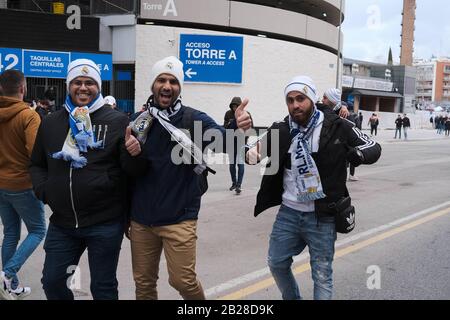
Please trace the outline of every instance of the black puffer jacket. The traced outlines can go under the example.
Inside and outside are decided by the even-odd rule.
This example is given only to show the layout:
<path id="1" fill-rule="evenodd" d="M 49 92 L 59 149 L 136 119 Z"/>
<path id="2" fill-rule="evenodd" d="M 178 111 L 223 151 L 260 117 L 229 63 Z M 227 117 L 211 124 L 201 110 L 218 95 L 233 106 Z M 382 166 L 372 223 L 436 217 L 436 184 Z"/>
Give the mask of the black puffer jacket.
<path id="1" fill-rule="evenodd" d="M 38 198 L 50 206 L 53 212 L 50 221 L 58 226 L 72 228 L 84 227 L 110 221 L 125 216 L 126 208 L 126 189 L 125 172 L 134 173 L 134 169 L 139 169 L 136 164 L 137 158 L 131 157 L 125 149 L 124 140 L 125 133 L 128 122 L 127 116 L 108 107 L 103 107 L 90 115 L 94 132 L 105 144 L 103 149 L 93 150 L 89 149 L 84 155 L 88 161 L 87 165 L 80 169 L 72 169 L 68 161 L 53 159 L 51 155 L 61 150 L 67 136 L 69 128 L 68 112 L 63 109 L 51 114 L 44 119 L 39 129 L 31 159 L 30 171 L 35 192 Z"/>
<path id="2" fill-rule="evenodd" d="M 318 152 L 312 154 L 319 171 L 324 192 L 328 197 L 316 201 L 316 208 L 336 201 L 349 194 L 346 187 L 347 164 L 347 154 L 350 148 L 357 147 L 364 155 L 363 164 L 371 164 L 376 162 L 381 154 L 381 146 L 357 129 L 351 122 L 341 118 L 332 112 L 325 112 L 323 125 L 320 135 L 319 148 Z M 271 161 L 267 164 L 275 174 L 270 175 L 264 174 L 260 189 L 257 196 L 257 202 L 253 213 L 256 216 L 271 207 L 282 204 L 284 170 L 290 161 L 289 152 L 291 141 L 288 116 L 283 121 L 274 123 L 268 130 L 278 130 L 278 140 L 276 144 L 272 141 L 272 135 L 270 131 L 261 142 L 268 147 L 261 147 L 262 151 L 266 150 L 268 154 L 262 154 L 262 160 L 267 155 Z M 279 153 L 272 158 L 272 144 L 275 152 Z M 319 216 L 328 214 L 325 212 L 316 212 Z"/>

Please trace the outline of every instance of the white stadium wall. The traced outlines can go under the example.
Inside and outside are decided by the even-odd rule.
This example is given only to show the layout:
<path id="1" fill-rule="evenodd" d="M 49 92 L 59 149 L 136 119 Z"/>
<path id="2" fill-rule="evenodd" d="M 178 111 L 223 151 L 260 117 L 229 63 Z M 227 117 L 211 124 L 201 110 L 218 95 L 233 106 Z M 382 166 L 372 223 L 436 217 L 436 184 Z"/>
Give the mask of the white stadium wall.
<path id="1" fill-rule="evenodd" d="M 287 108 L 284 101 L 284 87 L 291 78 L 297 75 L 308 75 L 315 81 L 320 97 L 327 88 L 335 87 L 337 56 L 328 51 L 297 43 L 261 37 L 242 35 L 244 39 L 242 84 L 213 84 L 185 83 L 182 95 L 184 104 L 205 112 L 215 119 L 219 124 L 223 124 L 223 117 L 228 108 L 230 100 L 235 96 L 247 97 L 251 100 L 248 109 L 252 115 L 256 126 L 268 126 L 273 122 L 283 119 L 287 114 Z M 172 55 L 179 57 L 179 44 L 180 34 L 222 35 L 237 36 L 242 36 L 234 33 L 215 32 L 202 29 L 192 29 L 152 25 L 136 25 L 136 86 L 135 99 L 137 108 L 145 103 L 150 94 L 150 71 L 153 64 L 157 61 L 167 56 Z"/>

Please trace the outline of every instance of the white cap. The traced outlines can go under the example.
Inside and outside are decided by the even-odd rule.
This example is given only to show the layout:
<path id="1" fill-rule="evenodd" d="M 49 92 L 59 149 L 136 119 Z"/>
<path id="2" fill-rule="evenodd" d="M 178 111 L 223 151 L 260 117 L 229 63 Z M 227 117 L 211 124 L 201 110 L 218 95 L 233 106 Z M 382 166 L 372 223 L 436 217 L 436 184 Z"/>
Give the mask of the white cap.
<path id="1" fill-rule="evenodd" d="M 311 78 L 307 76 L 297 76 L 292 79 L 288 84 L 285 89 L 285 96 L 286 98 L 288 94 L 293 91 L 298 91 L 303 94 L 307 97 L 315 104 L 318 100 L 316 87 Z"/>
<path id="2" fill-rule="evenodd" d="M 108 96 L 104 98 L 104 103 L 112 106 L 112 105 L 116 104 L 116 99 L 112 96 Z"/>
<path id="3" fill-rule="evenodd" d="M 86 59 L 78 59 L 73 61 L 69 64 L 68 69 L 66 81 L 67 85 L 67 90 L 69 90 L 69 86 L 71 81 L 78 77 L 88 77 L 92 79 L 96 82 L 101 92 L 102 85 L 101 74 L 100 70 L 96 64 L 92 60 Z"/>
<path id="4" fill-rule="evenodd" d="M 178 80 L 180 87 L 180 94 L 181 94 L 183 86 L 184 81 L 184 77 L 183 64 L 179 59 L 173 56 L 169 56 L 155 63 L 151 71 L 151 79 L 150 77 L 151 88 L 153 88 L 153 85 L 157 77 L 162 74 L 169 74 L 174 76 Z"/>

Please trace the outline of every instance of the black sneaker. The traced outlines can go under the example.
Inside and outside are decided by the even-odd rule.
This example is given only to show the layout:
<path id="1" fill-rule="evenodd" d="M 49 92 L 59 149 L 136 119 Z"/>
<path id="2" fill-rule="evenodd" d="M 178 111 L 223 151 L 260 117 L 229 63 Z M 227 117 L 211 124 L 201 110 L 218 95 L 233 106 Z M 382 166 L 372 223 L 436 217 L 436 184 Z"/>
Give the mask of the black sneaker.
<path id="1" fill-rule="evenodd" d="M 241 192 L 241 187 L 239 186 L 237 186 L 235 191 L 238 196 Z"/>
<path id="2" fill-rule="evenodd" d="M 237 186 L 235 184 L 231 184 L 233 185 L 228 189 L 231 191 L 235 190 Z"/>

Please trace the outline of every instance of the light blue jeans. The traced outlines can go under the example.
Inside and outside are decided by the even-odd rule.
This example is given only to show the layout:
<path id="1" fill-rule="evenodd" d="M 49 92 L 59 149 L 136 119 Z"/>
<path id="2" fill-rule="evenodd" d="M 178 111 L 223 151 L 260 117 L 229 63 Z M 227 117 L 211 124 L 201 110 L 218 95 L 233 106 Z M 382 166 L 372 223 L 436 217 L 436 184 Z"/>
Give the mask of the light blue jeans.
<path id="1" fill-rule="evenodd" d="M 19 270 L 44 238 L 46 231 L 44 208 L 43 203 L 36 198 L 32 190 L 25 190 L 17 192 L 4 190 L 0 190 L 0 215 L 3 226 L 3 233 L 4 235 L 1 252 L 3 270 L 8 278 L 13 279 L 11 288 L 15 289 L 19 283 L 17 276 Z M 22 219 L 25 224 L 28 231 L 28 234 L 18 248 L 21 232 L 21 225 Z"/>
<path id="2" fill-rule="evenodd" d="M 333 283 L 332 276 L 332 263 L 334 255 L 336 236 L 334 217 L 324 218 L 317 222 L 316 215 L 312 212 L 301 212 L 282 205 L 277 215 L 270 238 L 268 258 L 268 265 L 284 300 L 297 300 L 302 299 L 296 280 L 292 272 L 291 267 L 293 261 L 292 257 L 298 255 L 308 246 L 310 255 L 310 261 L 312 276 L 314 283 L 314 300 L 328 300 L 332 298 Z"/>

